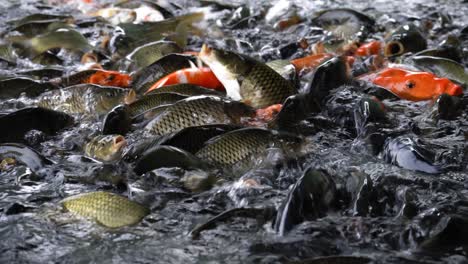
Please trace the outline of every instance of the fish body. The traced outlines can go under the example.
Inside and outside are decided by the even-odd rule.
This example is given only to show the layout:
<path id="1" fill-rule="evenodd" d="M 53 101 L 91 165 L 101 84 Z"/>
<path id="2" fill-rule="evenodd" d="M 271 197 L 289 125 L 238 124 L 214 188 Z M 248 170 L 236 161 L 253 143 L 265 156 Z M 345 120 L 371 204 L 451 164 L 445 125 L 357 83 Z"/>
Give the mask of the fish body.
<path id="1" fill-rule="evenodd" d="M 9 78 L 0 81 L 0 99 L 8 99 L 17 98 L 23 94 L 29 97 L 35 97 L 49 90 L 55 90 L 57 87 L 51 83 L 38 81 L 29 78 L 19 77 L 12 77 L 14 78 Z"/>
<path id="2" fill-rule="evenodd" d="M 360 46 L 359 47 L 356 51 L 355 54 L 358 56 L 366 56 L 377 55 L 381 52 L 382 48 L 382 43 L 379 41 L 371 41 L 373 42 L 366 43 Z"/>
<path id="3" fill-rule="evenodd" d="M 218 49 L 210 48 L 205 44 L 202 48 L 199 56 L 212 70 L 216 76 L 221 82 L 226 90 L 227 95 L 235 100 L 239 100 L 255 108 L 261 108 L 276 104 L 280 104 L 289 96 L 295 93 L 295 88 L 291 83 L 274 70 L 263 63 L 249 57 L 232 52 Z"/>
<path id="4" fill-rule="evenodd" d="M 132 75 L 132 87 L 136 90 L 138 94 L 142 94 L 146 91 L 156 82 L 160 79 L 167 75 L 172 73 L 180 69 L 192 67 L 190 66 L 195 62 L 195 58 L 189 55 L 169 54 L 156 61 L 150 65 L 146 67 L 139 70 Z"/>
<path id="5" fill-rule="evenodd" d="M 240 124 L 242 117 L 252 117 L 256 112 L 251 108 L 243 103 L 229 100 L 214 96 L 197 96 L 182 100 L 169 107 L 147 124 L 145 128 L 150 134 L 159 135 L 165 135 L 182 129 L 187 127 L 214 124 Z"/>
<path id="6" fill-rule="evenodd" d="M 280 145 L 280 141 L 275 133 L 267 129 L 255 128 L 246 128 L 242 129 L 231 131 L 211 139 L 205 143 L 205 146 L 194 155 L 215 165 L 223 167 L 228 167 L 241 165 L 249 161 L 250 158 L 255 154 L 264 152 L 267 148 Z"/>
<path id="7" fill-rule="evenodd" d="M 80 51 L 84 52 L 89 51 L 92 47 L 88 42 L 86 38 L 77 31 L 70 29 L 66 29 L 62 28 L 57 30 L 46 33 L 42 35 L 37 36 L 28 40 L 14 38 L 11 39 L 12 42 L 18 42 L 27 46 L 30 46 L 32 50 L 35 54 L 40 54 L 48 50 L 55 48 L 63 48 L 76 51 Z"/>
<path id="8" fill-rule="evenodd" d="M 168 41 L 155 41 L 157 42 L 152 42 L 144 45 L 135 49 L 132 53 L 127 56 L 128 59 L 134 62 L 135 66 L 138 68 L 142 68 L 147 66 L 151 64 L 166 55 L 173 53 L 181 53 L 182 49 L 174 42 Z"/>
<path id="9" fill-rule="evenodd" d="M 32 130 L 38 130 L 48 135 L 53 135 L 59 131 L 73 124 L 74 120 L 72 117 L 64 113 L 42 108 L 24 108 L 0 117 L 0 127 L 5 128 L 0 130 L 0 143 L 9 142 L 20 143 L 24 143 L 25 141 L 24 137 L 26 133 Z"/>
<path id="10" fill-rule="evenodd" d="M 127 89 L 111 87 L 107 87 L 90 84 L 80 84 L 65 88 L 44 93 L 37 99 L 37 104 L 42 107 L 56 110 L 71 114 L 95 114 L 99 115 L 107 113 L 110 110 L 117 105 L 123 103 L 129 103 L 133 102 L 136 96 L 135 92 L 131 89 Z"/>
<path id="11" fill-rule="evenodd" d="M 93 192 L 81 194 L 69 197 L 63 200 L 62 203 L 63 207 L 70 212 L 87 218 L 91 218 L 101 225 L 111 228 L 116 228 L 129 225 L 133 225 L 137 223 L 150 212 L 149 209 L 122 196 L 107 192 L 100 191 L 96 192 Z"/>
<path id="12" fill-rule="evenodd" d="M 172 73 L 162 78 L 149 88 L 147 92 L 157 89 L 163 86 L 170 85 L 187 83 L 211 89 L 219 90 L 224 91 L 223 85 L 217 78 L 210 68 L 206 67 L 200 68 L 188 68 L 179 70 Z"/>
<path id="13" fill-rule="evenodd" d="M 414 101 L 430 100 L 435 98 L 442 93 L 446 93 L 450 95 L 459 95 L 463 93 L 463 90 L 461 86 L 455 84 L 446 78 L 438 78 L 433 74 L 426 72 L 417 72 L 409 71 L 397 68 L 388 68 L 378 73 L 373 83 L 383 87 L 403 99 Z"/>
<path id="14" fill-rule="evenodd" d="M 66 87 L 74 85 L 86 83 L 99 85 L 106 86 L 125 87 L 129 87 L 131 82 L 131 77 L 127 74 L 122 73 L 115 71 L 110 71 L 94 69 L 89 70 L 81 71 L 66 77 L 61 78 L 61 84 Z"/>
<path id="15" fill-rule="evenodd" d="M 431 72 L 437 76 L 447 78 L 465 86 L 466 88 L 468 85 L 468 71 L 466 71 L 463 65 L 454 61 L 450 59 L 428 56 L 413 56 L 410 60 L 413 65 L 420 69 L 424 71 Z"/>
<path id="16" fill-rule="evenodd" d="M 311 55 L 301 58 L 295 59 L 291 61 L 291 64 L 293 64 L 296 70 L 296 71 L 300 72 L 301 71 L 315 68 L 325 61 L 325 60 L 329 59 L 334 56 L 333 55 L 328 53 L 322 53 L 318 54 L 315 54 Z"/>

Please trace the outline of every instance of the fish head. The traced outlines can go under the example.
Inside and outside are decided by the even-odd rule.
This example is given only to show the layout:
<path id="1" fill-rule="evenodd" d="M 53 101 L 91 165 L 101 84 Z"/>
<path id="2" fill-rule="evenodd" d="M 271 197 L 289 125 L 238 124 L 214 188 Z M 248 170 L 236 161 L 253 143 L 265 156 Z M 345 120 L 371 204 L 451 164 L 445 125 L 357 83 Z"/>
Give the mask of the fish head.
<path id="1" fill-rule="evenodd" d="M 88 143 L 87 150 L 86 154 L 94 158 L 105 161 L 111 161 L 119 159 L 121 156 L 123 149 L 127 144 L 127 143 L 124 137 L 120 135 L 101 135 L 93 139 Z"/>
<path id="2" fill-rule="evenodd" d="M 124 74 L 114 71 L 98 71 L 90 77 L 90 83 L 106 86 L 128 87 L 129 86 L 131 82 L 131 78 L 128 74 Z"/>
<path id="3" fill-rule="evenodd" d="M 237 75 L 241 75 L 245 73 L 247 69 L 242 65 L 245 65 L 245 59 L 240 55 L 230 51 L 214 48 L 204 44 L 201 49 L 199 56 L 202 61 L 209 65 L 212 70 L 216 72 L 211 65 L 215 65 L 218 64 L 222 65 L 230 72 Z"/>
<path id="4" fill-rule="evenodd" d="M 402 69 L 390 68 L 385 70 L 374 79 L 373 83 L 383 87 L 400 97 L 400 98 L 414 101 L 429 100 L 443 93 L 447 93 L 451 95 L 458 95 L 462 93 L 462 88 L 445 78 L 436 78 L 433 74 L 425 72 L 413 72 L 404 70 Z"/>

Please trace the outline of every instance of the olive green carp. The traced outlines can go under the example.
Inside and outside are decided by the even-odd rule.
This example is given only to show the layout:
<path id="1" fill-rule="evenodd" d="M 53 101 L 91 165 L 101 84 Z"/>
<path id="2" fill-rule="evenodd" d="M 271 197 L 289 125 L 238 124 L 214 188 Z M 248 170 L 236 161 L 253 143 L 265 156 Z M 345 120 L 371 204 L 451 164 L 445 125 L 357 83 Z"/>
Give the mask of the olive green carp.
<path id="1" fill-rule="evenodd" d="M 239 100 L 255 108 L 261 108 L 276 104 L 281 104 L 289 96 L 296 92 L 292 84 L 273 69 L 261 62 L 247 56 L 228 51 L 208 47 L 207 44 L 203 45 L 199 56 L 202 61 L 208 65 L 224 86 L 228 96 L 235 100 Z"/>
<path id="2" fill-rule="evenodd" d="M 84 149 L 86 156 L 102 161 L 106 161 L 106 162 L 119 160 L 121 158 L 123 149 L 127 145 L 126 141 L 124 137 L 120 135 L 100 135 L 93 138 L 86 144 Z"/>
<path id="3" fill-rule="evenodd" d="M 263 153 L 268 148 L 277 146 L 278 147 L 285 146 L 288 142 L 292 143 L 297 142 L 297 138 L 288 136 L 283 140 L 282 135 L 270 130 L 258 128 L 245 128 L 232 131 L 213 138 L 206 142 L 204 147 L 199 150 L 195 155 L 195 156 L 211 163 L 223 167 L 229 167 L 243 163 L 248 162 L 253 155 Z"/>
<path id="4" fill-rule="evenodd" d="M 243 117 L 251 117 L 255 115 L 254 109 L 240 102 L 233 101 L 214 96 L 195 96 L 180 101 L 169 107 L 163 112 L 147 124 L 145 128 L 149 134 L 158 135 L 165 135 L 182 129 L 187 127 L 214 124 L 240 124 Z"/>
<path id="5" fill-rule="evenodd" d="M 56 110 L 71 114 L 80 114 L 101 115 L 106 113 L 117 105 L 124 103 L 130 103 L 134 101 L 136 97 L 135 92 L 131 89 L 127 89 L 111 87 L 107 87 L 89 84 L 80 84 L 65 88 L 44 93 L 37 98 L 37 104 L 42 107 Z"/>
<path id="6" fill-rule="evenodd" d="M 137 48 L 130 54 L 126 57 L 134 63 L 136 68 L 142 68 L 147 66 L 151 64 L 166 55 L 173 53 L 180 53 L 183 51 L 175 42 L 167 41 L 159 41 L 155 42 L 149 43 Z"/>
<path id="7" fill-rule="evenodd" d="M 28 39 L 23 36 L 12 36 L 6 39 L 14 43 L 18 43 L 27 47 L 30 47 L 34 54 L 40 54 L 51 49 L 56 48 L 60 48 L 69 49 L 69 50 L 86 52 L 92 49 L 92 46 L 88 42 L 86 38 L 77 31 L 70 29 L 61 28 L 56 30 Z"/>
<path id="8" fill-rule="evenodd" d="M 149 209 L 135 202 L 131 201 L 125 197 L 116 194 L 100 191 L 71 196 L 62 201 L 63 207 L 70 212 L 88 218 L 95 220 L 98 223 L 106 227 L 115 228 L 136 224 L 141 221 L 144 217 L 150 213 Z"/>

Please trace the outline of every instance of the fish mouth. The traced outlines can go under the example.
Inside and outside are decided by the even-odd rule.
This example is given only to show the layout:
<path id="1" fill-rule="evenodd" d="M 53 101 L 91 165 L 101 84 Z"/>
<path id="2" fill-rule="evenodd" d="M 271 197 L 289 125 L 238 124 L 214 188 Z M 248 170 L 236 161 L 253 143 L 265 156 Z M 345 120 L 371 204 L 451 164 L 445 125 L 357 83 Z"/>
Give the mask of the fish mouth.
<path id="1" fill-rule="evenodd" d="M 127 144 L 127 143 L 124 137 L 119 135 L 120 136 L 115 137 L 113 140 L 114 149 L 117 151 L 121 151 Z"/>
<path id="2" fill-rule="evenodd" d="M 199 57 L 201 58 L 206 57 L 204 58 L 211 56 L 212 50 L 207 44 L 203 44 L 199 53 Z"/>
<path id="3" fill-rule="evenodd" d="M 384 54 L 387 58 L 388 57 L 399 55 L 404 53 L 404 48 L 403 44 L 399 41 L 392 41 L 388 43 L 387 43 L 384 50 Z"/>
<path id="4" fill-rule="evenodd" d="M 126 96 L 124 100 L 125 104 L 129 104 L 135 101 L 137 96 L 135 91 L 132 89 L 130 89 Z"/>

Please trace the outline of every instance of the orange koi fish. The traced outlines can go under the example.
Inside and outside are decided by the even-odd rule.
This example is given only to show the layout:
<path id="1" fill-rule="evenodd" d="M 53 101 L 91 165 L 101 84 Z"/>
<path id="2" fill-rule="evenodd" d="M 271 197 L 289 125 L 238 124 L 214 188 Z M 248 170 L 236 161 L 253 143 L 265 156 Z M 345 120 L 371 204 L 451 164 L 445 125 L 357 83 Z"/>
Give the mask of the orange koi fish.
<path id="1" fill-rule="evenodd" d="M 362 45 L 356 50 L 355 54 L 358 56 L 363 56 L 378 55 L 380 52 L 382 48 L 382 43 L 379 41 L 371 41 L 373 42 L 366 43 Z"/>
<path id="2" fill-rule="evenodd" d="M 426 72 L 415 72 L 397 68 L 388 68 L 376 74 L 376 78 L 372 80 L 373 83 L 382 87 L 390 91 L 402 99 L 413 101 L 431 100 L 444 93 L 454 96 L 464 93 L 462 87 L 452 82 L 446 78 L 437 78 L 434 74 Z"/>
<path id="3" fill-rule="evenodd" d="M 200 68 L 187 68 L 176 71 L 164 77 L 158 81 L 149 88 L 147 92 L 149 92 L 160 87 L 169 85 L 185 83 L 189 83 L 195 85 L 201 86 L 206 88 L 224 91 L 224 88 L 222 84 L 213 73 L 210 68 L 206 67 Z"/>

